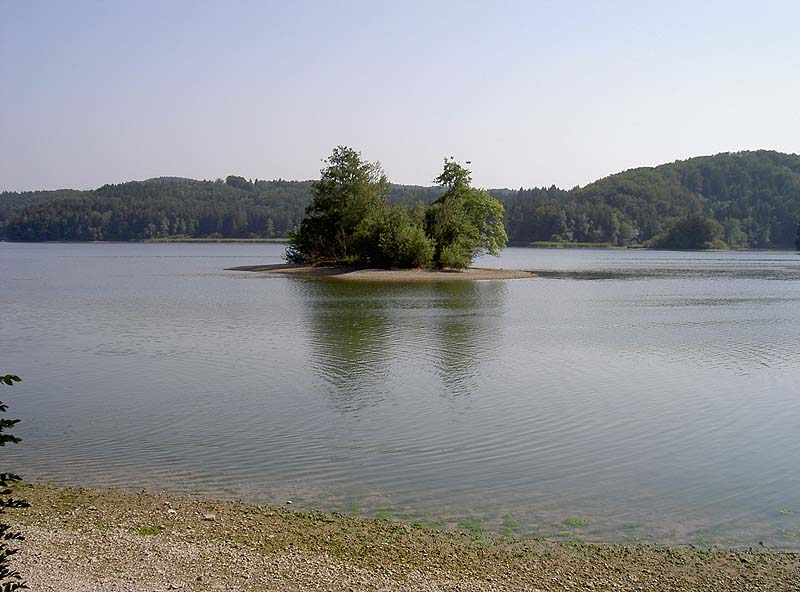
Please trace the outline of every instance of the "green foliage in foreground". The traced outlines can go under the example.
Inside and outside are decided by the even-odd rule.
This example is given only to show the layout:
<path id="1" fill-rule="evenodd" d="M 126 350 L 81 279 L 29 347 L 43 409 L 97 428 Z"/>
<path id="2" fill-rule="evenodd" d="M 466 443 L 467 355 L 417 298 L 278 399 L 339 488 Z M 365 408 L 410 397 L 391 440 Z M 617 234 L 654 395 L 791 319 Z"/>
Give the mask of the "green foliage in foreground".
<path id="1" fill-rule="evenodd" d="M 17 553 L 17 549 L 8 544 L 23 539 L 22 535 L 11 528 L 9 524 L 0 523 L 0 592 L 10 592 L 14 590 L 28 589 L 20 574 L 9 565 L 9 558 Z M 6 508 L 28 507 L 25 501 L 11 497 L 12 491 L 9 486 L 21 480 L 18 475 L 4 472 L 0 474 L 0 514 L 4 513 Z M 0 418 L 0 446 L 10 443 L 20 443 L 20 438 L 4 432 L 18 423 L 19 420 Z M 12 386 L 21 380 L 18 376 L 11 374 L 0 375 L 0 384 L 7 386 Z M 4 413 L 7 409 L 6 405 L 0 402 L 0 413 Z"/>
<path id="2" fill-rule="evenodd" d="M 508 240 L 503 223 L 504 211 L 502 205 L 485 191 L 471 188 L 469 171 L 452 160 L 446 160 L 443 173 L 435 180 L 446 192 L 429 206 L 419 201 L 412 209 L 402 205 L 390 205 L 388 199 L 389 185 L 385 174 L 378 163 L 365 162 L 354 149 L 340 146 L 335 149 L 321 172 L 321 179 L 312 184 L 312 202 L 297 230 L 291 232 L 285 259 L 290 262 L 312 264 L 335 264 L 409 268 L 429 267 L 458 269 L 468 267 L 476 256 L 484 252 L 496 255 Z"/>

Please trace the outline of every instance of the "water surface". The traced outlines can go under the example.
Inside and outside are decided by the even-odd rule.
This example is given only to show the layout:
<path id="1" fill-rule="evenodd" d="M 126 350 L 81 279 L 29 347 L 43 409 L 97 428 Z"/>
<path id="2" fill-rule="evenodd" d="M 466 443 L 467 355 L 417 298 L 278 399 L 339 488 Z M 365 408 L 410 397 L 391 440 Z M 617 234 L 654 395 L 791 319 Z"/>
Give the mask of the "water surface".
<path id="1" fill-rule="evenodd" d="M 24 382 L 2 392 L 25 442 L 2 453 L 25 478 L 58 483 L 154 489 L 276 503 L 292 499 L 296 507 L 346 511 L 456 527 L 586 539 L 800 547 L 800 257 L 790 252 L 714 253 L 510 249 L 479 264 L 540 271 L 537 279 L 456 284 L 353 284 L 224 271 L 231 266 L 280 262 L 280 245 L 194 244 L 1 244 L 1 369 L 22 375 Z"/>

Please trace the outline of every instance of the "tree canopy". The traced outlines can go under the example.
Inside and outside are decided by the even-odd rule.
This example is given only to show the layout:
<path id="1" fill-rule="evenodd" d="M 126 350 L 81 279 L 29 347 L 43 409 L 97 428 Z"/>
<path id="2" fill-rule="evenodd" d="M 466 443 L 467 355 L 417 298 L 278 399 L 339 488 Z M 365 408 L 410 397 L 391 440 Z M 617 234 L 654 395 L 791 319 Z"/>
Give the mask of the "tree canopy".
<path id="1" fill-rule="evenodd" d="M 488 192 L 471 187 L 470 171 L 453 160 L 445 160 L 444 169 L 441 175 L 435 179 L 436 183 L 446 188 L 445 194 L 431 204 L 426 213 L 426 230 L 434 245 L 433 263 L 438 268 L 463 268 L 469 266 L 475 257 L 485 252 L 495 255 L 499 255 L 499 250 L 506 246 L 507 236 L 503 222 L 504 212 L 502 204 L 491 196 Z"/>
<path id="2" fill-rule="evenodd" d="M 533 241 L 548 241 L 608 243 L 619 246 L 663 244 L 661 239 L 676 224 L 696 214 L 715 221 L 723 228 L 719 239 L 731 248 L 789 248 L 795 242 L 795 230 L 800 217 L 800 156 L 763 150 L 699 157 L 653 167 L 635 168 L 566 192 L 555 187 L 521 190 L 503 199 L 507 211 L 510 242 L 526 244 Z"/>
<path id="3" fill-rule="evenodd" d="M 385 174 L 379 164 L 364 161 L 355 149 L 339 146 L 327 160 L 320 179 L 312 184 L 312 200 L 297 231 L 291 232 L 285 259 L 298 263 L 367 265 L 382 267 L 411 267 L 464 268 L 469 266 L 477 255 L 486 252 L 496 255 L 507 242 L 503 221 L 503 206 L 485 191 L 471 188 L 468 170 L 452 160 L 445 160 L 444 171 L 435 181 L 446 190 L 444 194 L 429 206 L 420 201 L 412 208 L 402 205 L 390 205 L 388 201 L 389 185 Z"/>
<path id="4" fill-rule="evenodd" d="M 654 238 L 648 245 L 658 248 L 677 250 L 696 249 L 724 248 L 725 244 L 720 239 L 722 232 L 722 227 L 717 221 L 696 212 L 677 221 L 664 233 Z"/>
<path id="5" fill-rule="evenodd" d="M 297 230 L 290 232 L 290 245 L 286 252 L 288 261 L 313 263 L 328 262 L 368 264 L 377 256 L 380 229 L 386 215 L 388 186 L 388 181 L 379 163 L 363 162 L 359 153 L 349 147 L 339 146 L 325 162 L 327 166 L 321 172 L 321 178 L 311 184 L 312 200 Z"/>

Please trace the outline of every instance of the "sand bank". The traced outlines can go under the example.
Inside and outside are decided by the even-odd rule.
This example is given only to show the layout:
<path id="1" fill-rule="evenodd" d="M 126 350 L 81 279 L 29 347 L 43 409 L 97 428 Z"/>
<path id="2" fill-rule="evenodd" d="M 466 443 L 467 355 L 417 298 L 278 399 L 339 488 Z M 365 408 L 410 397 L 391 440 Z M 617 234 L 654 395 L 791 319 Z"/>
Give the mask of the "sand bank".
<path id="1" fill-rule="evenodd" d="M 529 271 L 485 268 L 471 268 L 463 270 L 445 270 L 441 271 L 418 269 L 358 269 L 343 267 L 324 267 L 305 265 L 277 264 L 234 267 L 229 269 L 233 271 L 263 272 L 303 278 L 333 279 L 348 281 L 371 282 L 438 282 L 517 279 L 536 277 L 534 273 Z"/>

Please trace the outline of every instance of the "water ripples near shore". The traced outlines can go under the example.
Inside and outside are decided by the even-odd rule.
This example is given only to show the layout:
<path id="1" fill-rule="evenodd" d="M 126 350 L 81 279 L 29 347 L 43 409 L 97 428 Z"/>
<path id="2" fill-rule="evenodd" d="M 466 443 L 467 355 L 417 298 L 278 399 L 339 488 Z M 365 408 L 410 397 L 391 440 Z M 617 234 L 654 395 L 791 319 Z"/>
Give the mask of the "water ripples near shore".
<path id="1" fill-rule="evenodd" d="M 538 279 L 440 284 L 366 284 L 305 280 L 223 270 L 231 266 L 278 262 L 280 246 L 270 245 L 0 245 L 2 273 L 0 344 L 7 369 L 23 376 L 24 382 L 4 393 L 25 443 L 6 452 L 13 467 L 30 479 L 136 489 L 142 487 L 276 503 L 292 498 L 296 507 L 351 511 L 443 525 L 590 539 L 770 545 L 797 549 L 800 538 L 800 446 L 796 437 L 800 422 L 800 259 L 793 253 L 697 253 L 507 250 L 501 259 L 480 261 L 480 265 L 541 270 Z"/>

